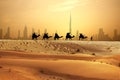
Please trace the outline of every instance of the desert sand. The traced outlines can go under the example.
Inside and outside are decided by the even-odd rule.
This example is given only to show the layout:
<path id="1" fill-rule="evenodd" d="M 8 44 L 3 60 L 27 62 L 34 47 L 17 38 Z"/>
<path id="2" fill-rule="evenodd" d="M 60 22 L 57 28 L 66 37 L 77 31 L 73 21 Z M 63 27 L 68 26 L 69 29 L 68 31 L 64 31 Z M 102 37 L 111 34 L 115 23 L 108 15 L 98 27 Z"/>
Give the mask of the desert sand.
<path id="1" fill-rule="evenodd" d="M 69 40 L 67 41 L 61 40 L 56 41 L 48 40 L 5 40 L 0 40 L 0 80 L 120 80 L 120 42 L 114 41 L 88 41 L 75 41 Z"/>

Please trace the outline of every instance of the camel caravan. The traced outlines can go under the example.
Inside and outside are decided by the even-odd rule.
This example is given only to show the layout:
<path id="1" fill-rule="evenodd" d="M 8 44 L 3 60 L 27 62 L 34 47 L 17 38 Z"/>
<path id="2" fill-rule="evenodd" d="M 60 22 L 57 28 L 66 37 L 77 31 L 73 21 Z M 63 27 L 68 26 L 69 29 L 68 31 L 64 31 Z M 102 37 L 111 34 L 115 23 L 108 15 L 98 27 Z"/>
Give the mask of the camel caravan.
<path id="1" fill-rule="evenodd" d="M 52 38 L 53 37 L 54 39 L 55 40 L 60 40 L 58 39 L 63 38 L 63 36 L 59 36 L 57 32 L 56 34 L 55 32 L 54 37 L 52 36 L 48 36 L 50 35 L 48 33 L 44 33 L 42 39 L 43 40 L 49 40 L 47 39 Z M 76 37 L 73 35 L 70 34 L 72 33 L 66 33 L 65 41 L 66 40 L 72 40 L 72 39 Z M 35 39 L 36 41 L 39 36 L 40 38 L 40 34 L 36 35 L 38 34 L 34 33 L 32 35 L 32 40 L 34 40 Z M 78 39 L 81 40 L 82 40 L 89 38 L 81 33 L 80 34 Z M 91 39 L 92 41 L 92 38 Z"/>

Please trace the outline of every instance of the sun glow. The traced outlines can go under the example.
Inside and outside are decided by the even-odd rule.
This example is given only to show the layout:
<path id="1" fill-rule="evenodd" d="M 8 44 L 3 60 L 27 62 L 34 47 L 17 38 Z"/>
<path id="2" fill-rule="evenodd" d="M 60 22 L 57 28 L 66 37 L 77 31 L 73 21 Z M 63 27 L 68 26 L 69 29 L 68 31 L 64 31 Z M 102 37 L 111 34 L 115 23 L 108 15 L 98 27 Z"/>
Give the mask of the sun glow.
<path id="1" fill-rule="evenodd" d="M 83 0 L 79 1 L 81 0 L 73 0 L 75 1 L 71 0 L 65 0 L 65 1 L 56 5 L 52 6 L 53 7 L 49 9 L 52 11 L 63 11 L 70 10 L 70 11 L 74 8 L 80 6 L 84 6 L 88 3 L 86 2 L 88 1 L 84 0 L 84 3 Z"/>

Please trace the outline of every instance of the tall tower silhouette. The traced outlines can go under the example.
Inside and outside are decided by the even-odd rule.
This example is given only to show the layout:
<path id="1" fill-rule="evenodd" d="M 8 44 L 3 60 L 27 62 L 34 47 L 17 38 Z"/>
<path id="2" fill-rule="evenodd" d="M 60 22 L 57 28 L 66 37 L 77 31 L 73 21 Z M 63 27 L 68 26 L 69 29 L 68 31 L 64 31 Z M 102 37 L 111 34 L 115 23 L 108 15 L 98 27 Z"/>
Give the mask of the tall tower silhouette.
<path id="1" fill-rule="evenodd" d="M 47 29 L 46 30 L 45 28 L 44 33 L 47 33 Z"/>
<path id="2" fill-rule="evenodd" d="M 4 37 L 6 39 L 10 39 L 10 26 L 9 28 L 8 26 L 7 31 Z"/>
<path id="3" fill-rule="evenodd" d="M 70 34 L 72 32 L 71 23 L 71 19 L 72 21 L 71 17 L 71 13 L 70 11 L 70 17 L 69 26 L 69 30 Z"/>
<path id="4" fill-rule="evenodd" d="M 40 29 L 38 29 L 38 34 L 40 34 Z"/>
<path id="5" fill-rule="evenodd" d="M 34 28 L 32 28 L 32 35 L 35 31 Z"/>
<path id="6" fill-rule="evenodd" d="M 98 40 L 102 41 L 103 39 L 104 41 L 104 33 L 103 28 L 100 28 L 99 31 L 98 36 Z"/>
<path id="7" fill-rule="evenodd" d="M 118 37 L 118 32 L 116 28 L 114 31 L 113 41 L 114 40 L 116 41 L 119 40 Z"/>
<path id="8" fill-rule="evenodd" d="M 2 39 L 3 32 L 1 28 L 0 31 L 0 39 Z"/>
<path id="9" fill-rule="evenodd" d="M 79 35 L 79 30 L 77 30 L 76 33 L 76 39 L 78 39 Z"/>
<path id="10" fill-rule="evenodd" d="M 27 34 L 28 33 L 27 30 L 27 26 L 25 26 L 23 34 L 23 38 L 26 39 L 28 39 Z"/>
<path id="11" fill-rule="evenodd" d="M 7 32 L 7 36 L 9 40 L 10 37 L 10 27 L 8 27 Z"/>
<path id="12" fill-rule="evenodd" d="M 20 39 L 20 30 L 18 30 L 18 39 Z"/>

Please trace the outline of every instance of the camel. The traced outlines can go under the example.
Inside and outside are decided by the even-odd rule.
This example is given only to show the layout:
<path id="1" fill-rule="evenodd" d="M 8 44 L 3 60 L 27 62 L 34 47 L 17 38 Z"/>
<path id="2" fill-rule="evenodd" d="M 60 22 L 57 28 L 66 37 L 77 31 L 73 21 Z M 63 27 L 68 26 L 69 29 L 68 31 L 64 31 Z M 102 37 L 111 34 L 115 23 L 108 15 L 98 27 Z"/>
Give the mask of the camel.
<path id="1" fill-rule="evenodd" d="M 82 39 L 82 40 L 87 38 L 89 37 L 85 36 L 81 33 L 80 32 L 79 40 Z"/>
<path id="2" fill-rule="evenodd" d="M 66 41 L 68 39 L 72 40 L 71 39 L 75 37 L 74 34 L 72 37 L 69 32 L 68 34 L 67 32 L 66 37 Z"/>
<path id="3" fill-rule="evenodd" d="M 40 35 L 41 34 L 35 35 L 37 34 L 33 33 L 32 36 L 33 41 L 34 39 L 38 40 L 37 39 Z"/>
<path id="4" fill-rule="evenodd" d="M 43 40 L 51 38 L 53 36 L 48 36 L 48 33 L 44 33 L 43 38 Z"/>
<path id="5" fill-rule="evenodd" d="M 56 33 L 55 32 L 54 40 L 60 40 L 58 39 L 63 37 L 64 36 L 60 36 Z"/>

